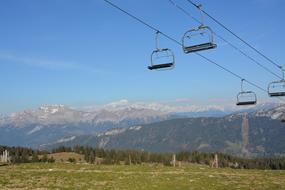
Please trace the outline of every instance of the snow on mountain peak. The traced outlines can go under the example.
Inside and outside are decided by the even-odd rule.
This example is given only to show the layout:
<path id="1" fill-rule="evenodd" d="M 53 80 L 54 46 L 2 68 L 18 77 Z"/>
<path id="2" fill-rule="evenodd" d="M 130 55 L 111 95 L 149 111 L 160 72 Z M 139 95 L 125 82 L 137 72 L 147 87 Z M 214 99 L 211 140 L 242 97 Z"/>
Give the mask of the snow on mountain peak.
<path id="1" fill-rule="evenodd" d="M 104 106 L 104 107 L 109 108 L 107 107 L 112 108 L 118 108 L 128 106 L 130 103 L 128 100 L 124 99 L 121 100 L 113 102 L 110 103 Z"/>
<path id="2" fill-rule="evenodd" d="M 273 119 L 281 119 L 285 118 L 285 106 L 280 104 L 276 104 L 278 105 L 269 109 L 261 109 L 254 113 L 255 116 L 264 117 L 271 117 Z"/>
<path id="3" fill-rule="evenodd" d="M 22 127 L 32 125 L 30 124 L 43 126 L 56 125 L 77 124 L 84 123 L 88 125 L 103 125 L 106 123 L 119 124 L 121 121 L 126 123 L 130 121 L 133 122 L 149 122 L 167 118 L 168 116 L 167 114 L 160 111 L 151 110 L 140 107 L 132 106 L 128 106 L 131 104 L 126 100 L 121 100 L 118 102 L 109 104 L 105 107 L 92 111 L 84 111 L 67 107 L 63 105 L 46 105 L 42 106 L 37 109 L 26 110 L 24 111 L 12 114 L 4 120 L 0 119 L 0 125 L 10 124 L 16 127 Z"/>
<path id="4" fill-rule="evenodd" d="M 242 110 L 234 106 L 211 105 L 199 106 L 195 105 L 165 104 L 157 102 L 131 102 L 125 99 L 123 99 L 118 101 L 107 104 L 94 110 L 85 111 L 78 109 L 73 109 L 61 104 L 55 105 L 43 105 L 37 109 L 25 110 L 25 111 L 12 114 L 6 117 L 0 117 L 0 125 L 11 124 L 14 126 L 25 126 L 31 124 L 35 124 L 44 126 L 56 124 L 73 124 L 86 123 L 94 125 L 108 123 L 117 124 L 121 122 L 134 121 L 139 121 L 143 123 L 148 123 L 153 121 L 166 119 L 175 114 L 182 114 L 182 116 L 188 117 L 207 116 L 213 114 L 217 114 L 224 115 L 238 111 L 240 112 L 244 111 L 249 112 L 260 110 L 260 112 L 256 112 L 256 115 L 262 115 L 267 114 L 266 110 L 273 108 L 275 104 L 260 104 L 249 110 Z M 285 112 L 284 108 L 280 107 L 269 115 L 271 116 L 277 112 Z M 272 117 L 282 117 L 279 115 L 275 115 Z"/>
<path id="5" fill-rule="evenodd" d="M 142 109 L 160 112 L 165 114 L 180 113 L 197 113 L 199 116 L 199 113 L 204 113 L 208 112 L 229 114 L 234 112 L 253 111 L 262 109 L 267 110 L 274 107 L 278 106 L 278 103 L 268 102 L 259 103 L 258 105 L 250 107 L 238 107 L 233 104 L 222 105 L 218 104 L 198 105 L 188 103 L 181 105 L 180 103 L 176 104 L 175 102 L 164 103 L 158 102 L 133 102 L 126 99 L 121 100 L 109 103 L 100 107 L 96 106 L 97 107 L 87 107 L 86 111 L 98 111 L 103 109 L 112 112 L 122 110 L 130 110 L 134 109 L 138 110 Z"/>
<path id="6" fill-rule="evenodd" d="M 57 140 L 56 143 L 59 143 L 68 142 L 73 140 L 77 137 L 75 136 L 70 136 L 72 137 L 68 137 Z"/>
<path id="7" fill-rule="evenodd" d="M 48 105 L 42 106 L 38 109 L 44 112 L 45 113 L 49 113 L 53 114 L 58 112 L 61 111 L 65 110 L 66 108 L 64 105 L 60 104 L 58 105 Z"/>
<path id="8" fill-rule="evenodd" d="M 165 104 L 156 102 L 131 102 L 125 99 L 124 99 L 117 101 L 107 104 L 103 107 L 103 109 L 110 110 L 120 110 L 124 109 L 128 110 L 135 109 L 144 109 L 158 111 L 166 113 L 181 112 L 199 112 L 213 110 L 227 111 L 225 110 L 233 109 L 227 107 L 216 105 L 199 106 L 195 105 L 184 105 L 182 106 Z"/>

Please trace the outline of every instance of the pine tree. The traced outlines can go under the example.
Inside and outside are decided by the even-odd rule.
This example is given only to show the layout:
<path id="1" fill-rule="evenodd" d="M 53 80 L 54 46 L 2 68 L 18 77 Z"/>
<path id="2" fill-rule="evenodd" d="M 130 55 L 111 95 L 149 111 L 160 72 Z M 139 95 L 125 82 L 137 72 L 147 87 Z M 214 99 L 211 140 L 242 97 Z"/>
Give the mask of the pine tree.
<path id="1" fill-rule="evenodd" d="M 91 162 L 93 164 L 95 161 L 95 155 L 93 150 L 92 150 L 89 155 L 89 160 L 88 158 L 90 164 Z"/>
<path id="2" fill-rule="evenodd" d="M 37 152 L 33 153 L 31 162 L 32 161 L 33 162 L 39 162 L 39 158 L 37 153 L 35 153 Z"/>

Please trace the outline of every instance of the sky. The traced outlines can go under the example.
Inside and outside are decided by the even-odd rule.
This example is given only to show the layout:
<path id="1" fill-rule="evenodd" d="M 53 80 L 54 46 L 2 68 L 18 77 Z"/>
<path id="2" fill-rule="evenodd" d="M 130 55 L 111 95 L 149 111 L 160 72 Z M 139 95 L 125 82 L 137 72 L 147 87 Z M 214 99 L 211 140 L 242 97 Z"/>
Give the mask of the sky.
<path id="1" fill-rule="evenodd" d="M 51 0 L 47 1 L 29 0 L 0 1 L 0 113 L 8 113 L 48 104 L 63 104 L 76 107 L 103 104 L 122 99 L 133 101 L 154 102 L 176 102 L 195 105 L 222 104 L 235 104 L 236 96 L 240 89 L 240 80 L 194 54 L 184 54 L 181 47 L 164 37 L 159 38 L 161 47 L 170 48 L 175 54 L 176 65 L 174 69 L 166 71 L 150 71 L 146 68 L 150 63 L 150 56 L 155 47 L 155 32 L 110 6 L 102 0 Z M 203 9 L 220 21 L 279 64 L 284 65 L 285 58 L 283 45 L 285 41 L 284 35 L 285 1 L 281 0 L 242 0 L 238 1 L 218 0 L 214 1 L 206 0 L 195 0 L 203 5 Z M 154 26 L 163 32 L 180 41 L 185 31 L 198 26 L 196 22 L 183 14 L 166 0 L 110 0 L 119 6 Z M 267 88 L 268 83 L 279 79 L 263 70 L 219 39 L 215 39 L 218 48 L 200 53 L 263 88 Z M 205 24 L 211 27 L 214 31 L 246 52 L 276 73 L 280 74 L 279 70 L 247 47 L 205 16 Z M 185 0 L 173 0 L 195 17 L 199 18 L 199 12 Z M 246 84 L 243 88 L 256 92 L 259 101 L 276 101 L 268 98 L 267 94 L 252 86 Z"/>

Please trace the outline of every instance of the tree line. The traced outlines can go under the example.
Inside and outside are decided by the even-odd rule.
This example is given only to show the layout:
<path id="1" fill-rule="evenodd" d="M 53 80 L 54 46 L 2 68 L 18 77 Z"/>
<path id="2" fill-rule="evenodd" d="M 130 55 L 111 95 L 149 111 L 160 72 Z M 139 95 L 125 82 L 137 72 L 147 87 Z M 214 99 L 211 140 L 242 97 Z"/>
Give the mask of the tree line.
<path id="1" fill-rule="evenodd" d="M 61 146 L 53 150 L 53 152 L 73 152 L 84 155 L 85 161 L 89 163 L 95 163 L 97 158 L 101 158 L 103 164 L 119 164 L 123 163 L 128 164 L 156 163 L 160 163 L 166 165 L 171 165 L 173 153 L 157 153 L 145 151 L 131 150 L 107 150 L 100 148 L 96 148 L 88 146 L 83 146 L 77 145 L 73 147 L 74 148 Z M 195 151 L 189 152 L 181 152 L 175 153 L 177 162 L 192 163 L 210 165 L 214 158 L 215 154 L 217 154 L 219 162 L 219 167 L 228 167 L 240 169 L 260 169 L 285 170 L 285 157 L 272 157 L 252 158 L 250 159 L 238 157 L 222 153 L 209 153 Z"/>
<path id="2" fill-rule="evenodd" d="M 83 155 L 86 162 L 93 164 L 127 164 L 125 165 L 134 164 L 141 164 L 145 163 L 162 164 L 168 166 L 172 164 L 173 153 L 158 153 L 145 151 L 131 150 L 110 150 L 87 146 L 83 146 L 77 145 L 73 147 L 66 147 L 62 146 L 54 149 L 51 152 L 45 151 L 34 150 L 29 148 L 17 147 L 12 147 L 0 146 L 0 154 L 5 150 L 9 151 L 11 159 L 11 163 L 41 162 L 54 162 L 54 158 L 47 156 L 49 153 L 68 152 L 74 152 Z M 210 165 L 214 158 L 215 154 L 217 154 L 219 162 L 219 167 L 228 167 L 242 169 L 258 169 L 285 170 L 285 157 L 275 157 L 253 158 L 250 159 L 237 157 L 230 155 L 221 153 L 208 153 L 195 151 L 193 152 L 185 152 L 181 152 L 175 153 L 177 162 L 186 163 L 194 163 L 201 164 Z"/>
<path id="3" fill-rule="evenodd" d="M 44 151 L 34 150 L 30 148 L 22 147 L 16 147 L 0 146 L 0 156 L 4 150 L 7 150 L 9 152 L 10 162 L 14 164 L 19 163 L 38 162 L 53 162 L 55 161 L 51 156 L 49 159 L 48 155 L 49 153 L 48 151 Z"/>

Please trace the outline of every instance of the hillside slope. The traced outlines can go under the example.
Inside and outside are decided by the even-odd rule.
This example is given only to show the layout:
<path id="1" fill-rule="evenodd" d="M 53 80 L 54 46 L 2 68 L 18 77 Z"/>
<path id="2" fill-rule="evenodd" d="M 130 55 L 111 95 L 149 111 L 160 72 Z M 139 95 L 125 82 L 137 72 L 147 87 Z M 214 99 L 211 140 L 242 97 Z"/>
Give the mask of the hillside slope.
<path id="1" fill-rule="evenodd" d="M 110 149 L 135 149 L 162 152 L 192 151 L 196 150 L 210 152 L 217 151 L 240 156 L 254 156 L 281 155 L 285 155 L 285 124 L 276 119 L 267 116 L 259 112 L 260 117 L 255 113 L 248 114 L 246 113 L 235 114 L 221 118 L 194 118 L 174 119 L 145 125 L 135 126 L 125 129 L 113 129 L 97 135 L 90 135 L 78 136 L 69 141 L 52 144 L 46 147 L 52 147 L 61 145 L 72 146 L 77 144 L 95 146 Z"/>

